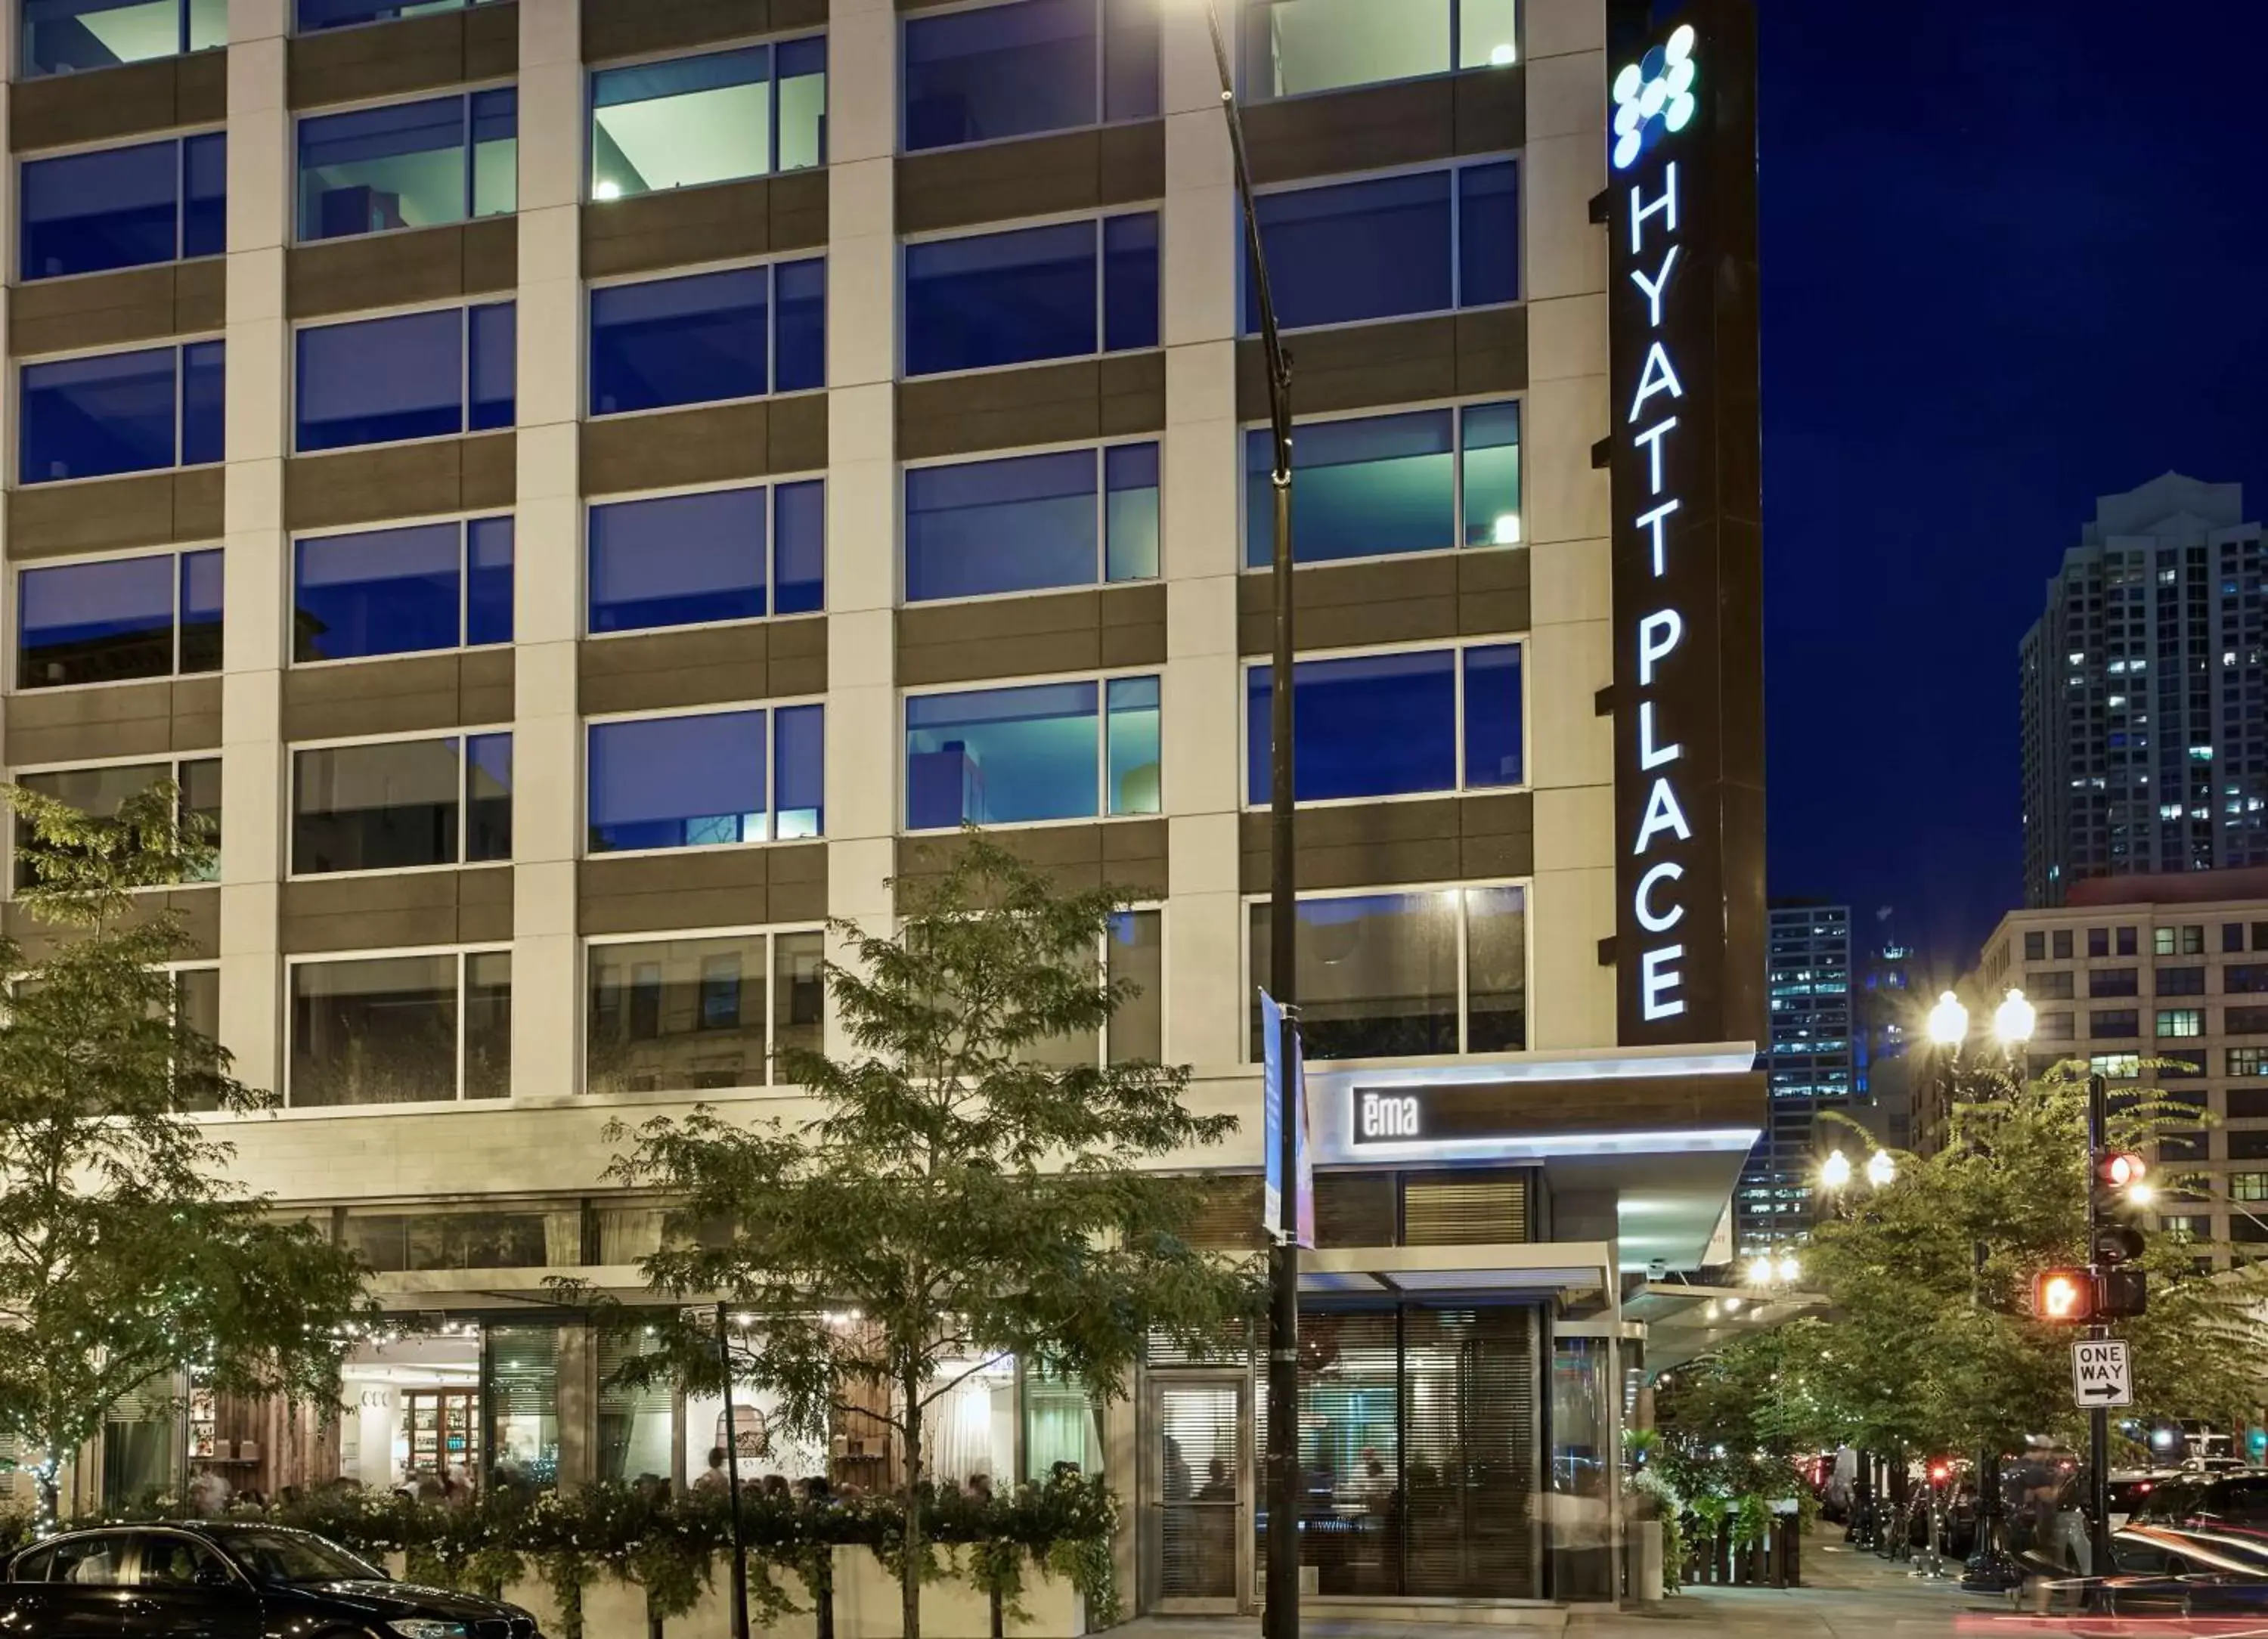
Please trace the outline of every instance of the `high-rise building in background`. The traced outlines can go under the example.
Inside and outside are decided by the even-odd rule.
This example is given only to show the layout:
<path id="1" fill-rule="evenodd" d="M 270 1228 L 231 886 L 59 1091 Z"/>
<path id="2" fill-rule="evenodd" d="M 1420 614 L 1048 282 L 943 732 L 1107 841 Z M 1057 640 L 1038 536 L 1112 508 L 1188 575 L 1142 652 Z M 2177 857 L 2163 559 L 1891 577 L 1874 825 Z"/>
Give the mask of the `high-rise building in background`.
<path id="1" fill-rule="evenodd" d="M 1742 1257 L 1808 1236 L 1814 1221 L 1816 1158 L 1833 1143 L 1816 1132 L 1822 1110 L 1850 1111 L 1857 1084 L 1852 983 L 1853 932 L 1847 906 L 1774 900 L 1768 911 L 1766 987 L 1770 1016 L 1764 1063 L 1771 1103 L 1770 1121 L 1742 1171 L 1734 1202 L 1734 1235 L 1736 1250 Z"/>
<path id="2" fill-rule="evenodd" d="M 1106 960 L 1142 994 L 1086 1051 L 1191 1065 L 1190 1103 L 1242 1118 L 1212 1168 L 1228 1238 L 1251 1245 L 1262 1190 L 1256 989 L 1268 982 L 1269 409 L 1204 10 L 1156 0 L 934 4 L 733 0 L 40 0 L 10 37 L 10 197 L 7 775 L 87 808 L 167 776 L 220 828 L 217 879 L 173 893 L 196 940 L 180 1004 L 283 1109 L 219 1125 L 243 1180 L 367 1259 L 384 1301 L 434 1320 L 414 1342 L 358 1345 L 336 1428 L 162 1384 L 71 1468 L 67 1509 L 178 1489 L 192 1449 L 267 1493 L 348 1477 L 379 1492 L 443 1461 L 561 1482 L 696 1475 L 726 1428 L 703 1395 L 600 1393 L 623 1344 L 549 1305 L 545 1280 L 571 1275 L 637 1301 L 666 1204 L 618 1188 L 605 1128 L 711 1105 L 738 1117 L 814 1113 L 776 1069 L 782 1047 L 850 1052 L 820 977 L 830 916 L 878 929 L 972 820 L 1072 883 L 1131 889 Z M 1702 1262 L 1761 1119 L 1763 885 L 1752 19 L 1741 0 L 1698 0 L 1674 40 L 1639 0 L 1226 0 L 1277 299 L 1297 359 L 1299 966 L 1334 1373 L 1301 1439 L 1308 1473 L 1484 1472 L 1492 1482 L 1398 1511 L 1383 1554 L 1312 1543 L 1326 1593 L 1528 1599 L 1562 1591 L 1535 1488 L 1619 1450 L 1623 1274 Z M 1177 1365 L 1096 1415 L 1081 1387 L 988 1361 L 940 1404 L 939 1479 L 1152 1471 L 1161 1450 L 1255 1497 L 1252 1372 Z M 1140 1607 L 1254 1598 L 1236 1563 L 1128 1510 Z M 898 1459 L 864 1426 L 771 1463 L 885 1487 Z"/>
<path id="3" fill-rule="evenodd" d="M 2113 1098 L 2139 1095 L 2197 1111 L 2198 1128 L 2165 1135 L 2159 1156 L 2190 1180 L 2156 1202 L 2161 1224 L 2198 1241 L 2199 1258 L 2219 1263 L 2268 1256 L 2268 867 L 2203 872 L 2187 871 L 2073 884 L 2068 905 L 2011 911 L 1985 941 L 1977 966 L 1962 982 L 1976 1039 L 1968 1051 L 1997 1051 L 1985 1044 L 1992 1011 L 2010 988 L 2021 988 L 2036 1011 L 2026 1062 L 2035 1075 L 2062 1061 L 2080 1060 L 2109 1079 Z M 1942 1084 L 1936 1086 L 1926 1141 L 1939 1136 L 1945 1111 Z"/>
<path id="4" fill-rule="evenodd" d="M 1920 1003 L 1915 992 L 1914 951 L 1900 936 L 1892 908 L 1885 906 L 1853 925 L 1852 1033 L 1853 1069 L 1852 1114 L 1868 1127 L 1879 1142 L 1900 1150 L 1911 1148 L 1911 1068 L 1907 1050 L 1920 1025 Z"/>
<path id="5" fill-rule="evenodd" d="M 2099 497 L 2097 513 L 2047 587 L 2047 607 L 2022 642 L 2021 658 L 2025 898 L 2033 907 L 2063 903 L 2070 884 L 2081 878 L 2241 866 L 2268 862 L 2268 629 L 2262 526 L 2245 520 L 2241 485 L 2207 483 L 2169 473 L 2126 494 Z"/>

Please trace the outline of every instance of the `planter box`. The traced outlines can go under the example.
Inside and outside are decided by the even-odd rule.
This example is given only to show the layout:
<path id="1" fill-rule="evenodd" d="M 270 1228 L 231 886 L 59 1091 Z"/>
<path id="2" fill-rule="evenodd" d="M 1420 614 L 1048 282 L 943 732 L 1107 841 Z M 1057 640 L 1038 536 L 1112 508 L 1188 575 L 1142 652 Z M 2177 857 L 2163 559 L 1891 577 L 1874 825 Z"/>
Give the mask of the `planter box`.
<path id="1" fill-rule="evenodd" d="M 835 1549 L 835 1639 L 899 1639 L 902 1628 L 900 1588 L 874 1554 L 862 1547 Z M 1021 1603 L 1031 1616 L 1027 1623 L 1008 1619 L 1004 1628 L 1010 1639 L 1082 1639 L 1086 1630 L 1083 1598 L 1066 1582 L 1045 1576 L 1028 1561 Z M 991 1630 L 990 1601 L 962 1577 L 950 1574 L 922 1589 L 923 1639 L 989 1639 Z M 604 1574 L 584 1592 L 585 1639 L 642 1639 L 647 1630 L 644 1590 Z M 667 1621 L 666 1639 L 730 1639 L 730 1555 L 720 1554 L 715 1562 L 713 1585 L 691 1613 Z M 508 1585 L 504 1597 L 536 1615 L 547 1639 L 561 1635 L 556 1602 L 540 1578 L 528 1578 Z M 783 1639 L 817 1639 L 816 1613 L 806 1607 L 758 1630 Z M 775 1572 L 775 1580 L 798 1605 L 808 1604 L 803 1584 L 791 1574 Z M 388 1570 L 398 1578 L 404 1574 L 404 1555 L 386 1555 Z"/>

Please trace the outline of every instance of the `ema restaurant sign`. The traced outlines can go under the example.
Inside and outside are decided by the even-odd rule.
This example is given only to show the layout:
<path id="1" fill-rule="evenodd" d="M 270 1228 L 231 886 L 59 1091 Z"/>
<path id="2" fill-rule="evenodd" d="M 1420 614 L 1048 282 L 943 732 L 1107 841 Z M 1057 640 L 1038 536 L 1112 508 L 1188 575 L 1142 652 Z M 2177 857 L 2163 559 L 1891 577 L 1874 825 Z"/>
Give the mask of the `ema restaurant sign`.
<path id="1" fill-rule="evenodd" d="M 1618 1037 L 1625 1046 L 1754 1040 L 1763 1034 L 1763 755 L 1754 114 L 1754 17 L 1746 0 L 1697 0 L 1661 27 L 1646 26 L 1646 5 L 1615 0 L 1608 165 L 1615 652 Z"/>

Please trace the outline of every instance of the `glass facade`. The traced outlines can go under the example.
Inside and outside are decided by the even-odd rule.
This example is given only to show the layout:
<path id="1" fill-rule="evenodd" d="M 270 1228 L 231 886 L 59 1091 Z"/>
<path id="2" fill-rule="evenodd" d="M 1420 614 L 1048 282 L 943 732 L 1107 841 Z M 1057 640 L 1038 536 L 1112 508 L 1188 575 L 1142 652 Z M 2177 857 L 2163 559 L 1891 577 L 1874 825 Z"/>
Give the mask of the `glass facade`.
<path id="1" fill-rule="evenodd" d="M 956 827 L 963 824 L 1012 824 L 1160 812 L 1159 682 L 1155 677 L 1133 677 L 910 696 L 906 702 L 907 825 L 912 830 Z"/>
<path id="2" fill-rule="evenodd" d="M 104 354 L 23 365 L 18 373 L 18 482 L 26 485 L 217 463 L 223 459 L 224 342 L 210 341 L 132 352 Z"/>
<path id="3" fill-rule="evenodd" d="M 821 1045 L 822 934 L 813 930 L 594 944 L 589 947 L 585 1091 L 592 1092 L 694 1091 L 759 1086 L 793 1079 L 778 1065 L 777 1055 L 792 1050 L 817 1051 Z"/>
<path id="4" fill-rule="evenodd" d="M 82 72 L 214 48 L 227 44 L 228 0 L 21 0 L 18 75 L 23 77 Z"/>
<path id="5" fill-rule="evenodd" d="M 298 961 L 290 966 L 290 1048 L 287 1103 L 296 1108 L 503 1099 L 511 1090 L 511 952 L 501 950 Z"/>
<path id="6" fill-rule="evenodd" d="M 812 38 L 597 70 L 591 75 L 590 198 L 601 202 L 664 190 L 808 168 L 823 164 L 826 110 L 825 40 Z"/>
<path id="7" fill-rule="evenodd" d="M 294 541 L 293 659 L 299 663 L 358 658 L 510 643 L 512 631 L 513 518 L 506 516 L 306 538 Z"/>
<path id="8" fill-rule="evenodd" d="M 1527 1044 L 1525 993 L 1528 947 L 1524 888 L 1509 885 L 1300 897 L 1297 935 L 1305 1056 L 1310 1061 L 1390 1058 L 1523 1050 Z M 1269 985 L 1270 912 L 1263 901 L 1249 906 L 1249 969 L 1256 989 Z M 1255 1062 L 1261 1057 L 1257 995 L 1250 1003 L 1248 1052 Z"/>
<path id="9" fill-rule="evenodd" d="M 908 602 L 1002 594 L 1153 578 L 1160 573 L 1159 445 L 1144 441 L 1089 449 L 910 468 L 904 474 L 904 586 Z"/>
<path id="10" fill-rule="evenodd" d="M 515 211 L 517 205 L 517 90 L 507 87 L 302 119 L 298 126 L 298 238 L 305 242 L 394 229 L 437 225 Z"/>
<path id="11" fill-rule="evenodd" d="M 1112 121 L 1156 118 L 1160 109 L 1159 0 L 1020 0 L 1012 4 L 908 17 L 902 23 L 903 146 L 909 152 L 1046 133 Z"/>
<path id="12" fill-rule="evenodd" d="M 1256 205 L 1279 323 L 1289 329 L 1420 315 L 1516 301 L 1521 292 L 1516 165 L 1506 159 L 1270 191 L 1258 196 Z M 1259 332 L 1258 294 L 1247 269 L 1244 327 L 1248 334 Z"/>
<path id="13" fill-rule="evenodd" d="M 1297 662 L 1293 670 L 1294 774 L 1298 801 L 1328 801 L 1517 786 L 1522 783 L 1522 706 L 1519 644 L 1494 644 Z M 1248 802 L 1257 806 L 1270 800 L 1272 680 L 1268 668 L 1255 664 L 1247 668 Z"/>
<path id="14" fill-rule="evenodd" d="M 180 554 L 166 553 L 26 569 L 18 574 L 18 688 L 31 689 L 217 672 L 221 665 L 224 566 L 218 549 Z"/>
<path id="15" fill-rule="evenodd" d="M 817 837 L 823 834 L 823 728 L 821 707 L 811 705 L 613 720 L 592 724 L 588 731 L 588 850 L 593 853 L 703 847 Z"/>
<path id="16" fill-rule="evenodd" d="M 226 136 L 217 133 L 24 162 L 18 174 L 20 276 L 26 281 L 219 255 L 225 250 Z"/>
<path id="17" fill-rule="evenodd" d="M 296 448 L 300 454 L 353 446 L 453 436 L 511 427 L 515 417 L 516 308 L 511 301 L 299 328 L 297 334 Z"/>
<path id="18" fill-rule="evenodd" d="M 1247 0 L 1242 8 L 1245 48 L 1241 60 L 1243 96 L 1256 103 L 1459 71 L 1507 67 L 1520 61 L 1517 0 Z"/>
<path id="19" fill-rule="evenodd" d="M 814 481 L 685 494 L 593 505 L 588 509 L 588 628 L 593 635 L 816 612 L 823 606 L 825 503 L 823 481 Z"/>
<path id="20" fill-rule="evenodd" d="M 1160 336 L 1158 216 L 1146 212 L 990 233 L 917 241 L 903 251 L 904 373 L 910 377 L 1157 347 Z"/>
<path id="21" fill-rule="evenodd" d="M 1292 536 L 1295 561 L 1305 563 L 1451 549 L 1513 547 L 1522 543 L 1519 405 L 1510 401 L 1300 423 L 1293 443 Z M 1272 551 L 1272 438 L 1263 428 L 1245 434 L 1245 562 L 1252 569 L 1268 565 Z"/>
<path id="22" fill-rule="evenodd" d="M 509 732 L 345 746 L 298 751 L 293 760 L 292 869 L 298 876 L 509 860 L 512 844 L 512 736 Z"/>
<path id="23" fill-rule="evenodd" d="M 591 291 L 589 311 L 589 413 L 595 416 L 816 389 L 825 385 L 825 263 L 815 259 L 596 288 Z"/>

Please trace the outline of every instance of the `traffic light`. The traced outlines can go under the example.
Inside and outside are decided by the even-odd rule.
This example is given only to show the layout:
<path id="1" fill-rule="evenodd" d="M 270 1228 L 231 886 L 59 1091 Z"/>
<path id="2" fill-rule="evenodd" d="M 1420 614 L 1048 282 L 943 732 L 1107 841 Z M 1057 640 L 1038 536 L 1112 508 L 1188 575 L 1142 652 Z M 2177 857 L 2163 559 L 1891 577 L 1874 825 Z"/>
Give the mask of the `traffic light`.
<path id="1" fill-rule="evenodd" d="M 2073 1268 L 2052 1268 L 2036 1274 L 2033 1285 L 2033 1308 L 2036 1319 L 2053 1323 L 2079 1323 L 2089 1320 L 2096 1312 L 2095 1278 L 2090 1269 Z"/>
<path id="2" fill-rule="evenodd" d="M 2096 1319 L 2117 1319 L 2139 1316 L 2146 1312 L 2146 1282 L 2145 1271 L 2136 1267 L 2105 1268 L 2097 1277 L 2094 1307 Z"/>
<path id="3" fill-rule="evenodd" d="M 2106 1268 L 2112 1268 L 2138 1260 L 2144 1253 L 2144 1240 L 2140 1231 L 2128 1224 L 2109 1224 L 2095 1229 L 2093 1238 L 2094 1262 Z"/>
<path id="4" fill-rule="evenodd" d="M 2096 1161 L 2096 1174 L 2099 1182 L 2109 1191 L 2121 1194 L 2139 1184 L 2147 1172 L 2143 1158 L 2130 1152 L 2105 1152 Z"/>

